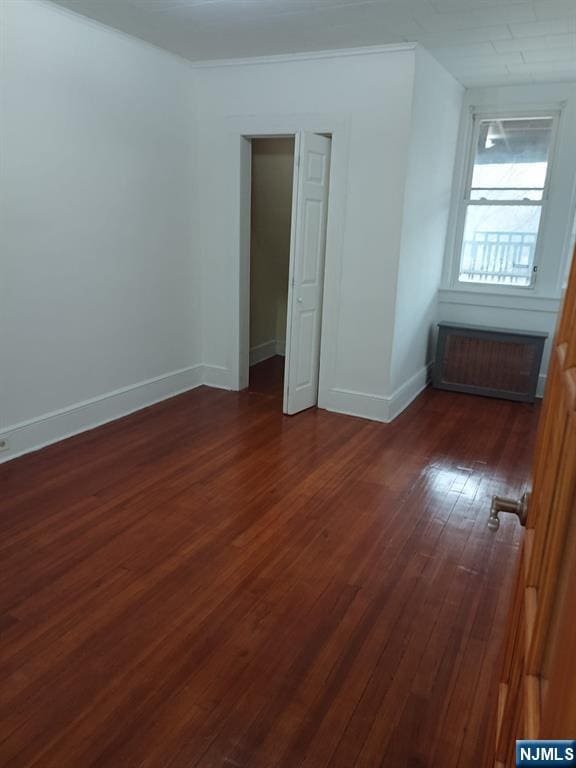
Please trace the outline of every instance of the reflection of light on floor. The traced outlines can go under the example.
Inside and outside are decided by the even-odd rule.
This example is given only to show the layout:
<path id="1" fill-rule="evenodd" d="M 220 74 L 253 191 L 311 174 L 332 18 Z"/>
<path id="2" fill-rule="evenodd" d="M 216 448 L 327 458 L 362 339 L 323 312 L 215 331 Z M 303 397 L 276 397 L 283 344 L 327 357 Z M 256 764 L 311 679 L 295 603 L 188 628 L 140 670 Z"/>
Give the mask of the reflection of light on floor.
<path id="1" fill-rule="evenodd" d="M 474 502 L 487 503 L 493 494 L 501 492 L 502 486 L 506 487 L 509 482 L 508 478 L 495 473 L 489 478 L 485 475 L 486 462 L 480 461 L 475 462 L 470 466 L 456 466 L 448 461 L 435 461 L 423 470 L 428 494 L 439 501 L 447 496 L 457 496 L 459 500 L 469 505 Z"/>
<path id="2" fill-rule="evenodd" d="M 469 495 L 476 495 L 478 485 L 481 480 L 481 468 L 455 466 L 447 462 L 443 464 L 436 462 L 427 467 L 424 471 L 429 488 L 434 491 L 442 494 L 447 493 L 454 493 Z"/>
<path id="3" fill-rule="evenodd" d="M 494 472 L 486 474 L 486 462 L 476 460 L 467 466 L 455 465 L 448 458 L 437 460 L 423 469 L 421 476 L 425 485 L 425 491 L 422 497 L 423 506 L 430 517 L 430 525 L 444 530 L 444 534 L 455 539 L 445 538 L 444 544 L 459 547 L 467 540 L 472 530 L 476 528 L 476 535 L 483 535 L 484 521 L 488 519 L 491 498 L 495 494 L 501 494 L 510 489 L 510 477 L 505 473 Z M 485 533 L 489 536 L 487 527 Z"/>

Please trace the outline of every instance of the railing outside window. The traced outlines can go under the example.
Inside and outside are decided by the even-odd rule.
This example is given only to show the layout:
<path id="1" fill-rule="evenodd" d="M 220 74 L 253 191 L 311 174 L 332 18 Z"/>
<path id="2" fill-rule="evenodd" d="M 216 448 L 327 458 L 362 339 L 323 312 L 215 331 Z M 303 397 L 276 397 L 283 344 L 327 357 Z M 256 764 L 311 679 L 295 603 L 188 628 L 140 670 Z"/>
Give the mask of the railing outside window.
<path id="1" fill-rule="evenodd" d="M 475 231 L 473 239 L 465 240 L 463 244 L 460 272 L 460 280 L 468 282 L 513 284 L 524 285 L 529 284 L 533 267 L 537 235 L 529 232 L 520 232 L 516 233 L 489 231 Z"/>

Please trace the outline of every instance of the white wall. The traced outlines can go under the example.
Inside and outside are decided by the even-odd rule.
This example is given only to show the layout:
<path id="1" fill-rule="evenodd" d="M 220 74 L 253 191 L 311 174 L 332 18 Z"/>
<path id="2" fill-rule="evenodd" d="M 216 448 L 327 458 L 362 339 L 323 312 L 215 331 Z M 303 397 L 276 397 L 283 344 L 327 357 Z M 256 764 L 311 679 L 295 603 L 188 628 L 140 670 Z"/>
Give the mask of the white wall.
<path id="1" fill-rule="evenodd" d="M 241 136 L 297 130 L 313 130 L 333 133 L 319 401 L 319 406 L 382 420 L 389 420 L 425 385 L 431 328 L 434 324 L 449 208 L 453 162 L 463 88 L 426 53 L 409 48 L 334 54 L 323 57 L 295 57 L 197 69 L 200 177 L 211 178 L 201 202 L 201 255 L 204 266 L 204 295 L 213 295 L 224 289 L 224 304 L 203 303 L 204 361 L 213 372 L 213 383 L 234 388 L 242 383 L 238 376 L 238 287 Z"/>
<path id="2" fill-rule="evenodd" d="M 232 388 L 239 386 L 239 293 L 243 219 L 241 189 L 249 145 L 241 136 L 284 135 L 309 130 L 333 135 L 319 406 L 387 421 L 417 392 L 411 388 L 425 366 L 445 227 L 448 181 L 460 88 L 428 55 L 410 45 L 196 66 L 41 0 L 3 4 L 4 56 L 2 86 L 2 219 L 0 356 L 0 436 L 9 438 L 10 450 L 1 460 L 201 383 Z"/>
<path id="3" fill-rule="evenodd" d="M 555 328 L 566 270 L 576 198 L 575 192 L 576 174 L 576 83 L 497 87 L 467 90 L 463 107 L 459 143 L 459 158 L 456 166 L 453 186 L 454 214 L 457 201 L 462 195 L 467 133 L 472 107 L 504 109 L 562 109 L 555 154 L 551 171 L 549 195 L 541 237 L 541 257 L 535 289 L 488 289 L 472 286 L 462 287 L 451 282 L 452 266 L 459 253 L 455 239 L 455 217 L 451 217 L 442 290 L 439 295 L 439 320 L 549 333 L 539 384 L 540 394 L 544 387 L 552 336 Z"/>
<path id="4" fill-rule="evenodd" d="M 233 388 L 239 384 L 239 263 L 242 166 L 246 164 L 246 135 L 290 134 L 305 129 L 332 134 L 331 187 L 327 241 L 320 406 L 383 420 L 390 418 L 393 386 L 392 361 L 400 250 L 411 252 L 410 237 L 402 228 L 405 203 L 411 207 L 418 178 L 418 162 L 408 173 L 411 141 L 422 141 L 412 132 L 416 53 L 411 45 L 195 67 L 144 43 L 39 0 L 3 5 L 2 150 L 2 292 L 0 435 L 9 439 L 10 450 L 0 456 L 3 460 L 201 383 Z M 402 344 L 402 316 L 396 327 Z"/>
<path id="5" fill-rule="evenodd" d="M 392 371 L 392 388 L 396 393 L 397 407 L 401 407 L 426 384 L 428 369 L 434 354 L 434 331 L 437 313 L 437 297 L 441 279 L 451 198 L 451 191 L 460 116 L 464 93 L 463 87 L 423 49 L 417 49 L 416 70 L 412 110 L 410 152 L 406 185 L 401 247 L 397 286 Z"/>
<path id="6" fill-rule="evenodd" d="M 271 139 L 253 139 L 252 144 L 252 191 L 250 289 L 250 344 L 252 361 L 258 362 L 273 354 L 282 353 L 285 347 L 290 247 L 294 153 L 294 138 L 282 137 Z"/>
<path id="7" fill-rule="evenodd" d="M 199 379 L 193 366 L 200 363 L 200 333 L 199 280 L 191 254 L 194 166 L 194 131 L 191 66 L 172 55 L 47 3 L 30 1 L 3 3 L 2 154 L 1 338 L 0 431 L 10 439 L 11 451 L 0 456 L 4 459 L 195 384 Z"/>
<path id="8" fill-rule="evenodd" d="M 415 57 L 413 48 L 314 58 L 302 57 L 227 66 L 208 66 L 197 70 L 198 141 L 199 177 L 203 179 L 203 193 L 200 202 L 200 254 L 203 264 L 203 295 L 220 297 L 220 301 L 203 301 L 204 359 L 215 383 L 233 388 L 238 385 L 238 289 L 241 136 L 309 130 L 333 133 L 330 196 L 327 243 L 320 388 L 320 406 L 377 418 L 386 418 L 390 388 L 394 302 L 409 145 Z"/>

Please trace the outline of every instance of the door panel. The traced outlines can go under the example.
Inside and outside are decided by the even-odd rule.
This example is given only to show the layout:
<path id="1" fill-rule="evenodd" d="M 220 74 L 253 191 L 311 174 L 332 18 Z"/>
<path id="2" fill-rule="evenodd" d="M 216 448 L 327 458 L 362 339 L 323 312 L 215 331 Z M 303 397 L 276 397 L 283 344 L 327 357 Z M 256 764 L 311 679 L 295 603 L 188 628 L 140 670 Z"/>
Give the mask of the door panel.
<path id="1" fill-rule="evenodd" d="M 314 372 L 314 346 L 313 341 L 315 336 L 317 311 L 301 311 L 299 318 L 299 324 L 298 329 L 299 333 L 298 342 L 297 369 L 297 374 L 295 378 L 295 390 L 297 391 L 314 384 L 310 377 Z"/>
<path id="2" fill-rule="evenodd" d="M 315 405 L 318 397 L 318 388 L 326 232 L 331 142 L 329 138 L 309 133 L 302 133 L 297 144 L 298 161 L 295 165 L 293 204 L 293 230 L 289 288 L 284 400 L 284 413 L 293 414 Z"/>
<path id="3" fill-rule="evenodd" d="M 495 749 L 489 752 L 486 765 L 507 768 L 515 767 L 515 740 L 520 739 L 575 739 L 576 733 L 576 563 L 576 254 L 553 349 L 535 454 L 533 484 L 515 590 L 512 599 L 496 717 Z"/>

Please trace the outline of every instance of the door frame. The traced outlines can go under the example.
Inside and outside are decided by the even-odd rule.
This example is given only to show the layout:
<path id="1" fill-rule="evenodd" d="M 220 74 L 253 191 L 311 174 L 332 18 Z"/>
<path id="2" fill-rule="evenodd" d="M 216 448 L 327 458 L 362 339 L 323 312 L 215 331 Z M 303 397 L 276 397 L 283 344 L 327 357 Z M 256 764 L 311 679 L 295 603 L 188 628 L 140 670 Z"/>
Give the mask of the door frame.
<path id="1" fill-rule="evenodd" d="M 336 365 L 336 348 L 341 284 L 343 239 L 347 192 L 347 179 L 349 144 L 349 121 L 330 115 L 296 115 L 288 116 L 258 117 L 251 119 L 230 119 L 229 130 L 235 134 L 239 175 L 239 193 L 237 255 L 234 261 L 235 266 L 233 297 L 235 304 L 233 315 L 237 323 L 230 355 L 234 389 L 240 390 L 248 387 L 249 365 L 250 250 L 251 140 L 257 138 L 270 138 L 291 137 L 302 132 L 308 132 L 331 135 L 331 164 L 326 237 L 318 396 L 318 407 L 324 407 Z"/>

